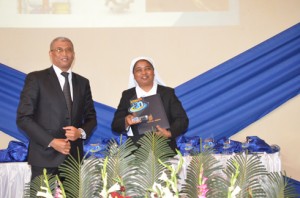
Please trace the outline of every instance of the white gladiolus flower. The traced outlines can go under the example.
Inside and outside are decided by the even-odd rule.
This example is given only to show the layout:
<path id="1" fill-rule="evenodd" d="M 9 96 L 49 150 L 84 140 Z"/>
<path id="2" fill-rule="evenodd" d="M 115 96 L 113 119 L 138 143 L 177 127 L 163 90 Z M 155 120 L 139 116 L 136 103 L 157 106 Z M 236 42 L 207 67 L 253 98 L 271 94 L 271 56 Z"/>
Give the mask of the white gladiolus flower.
<path id="1" fill-rule="evenodd" d="M 108 194 L 112 192 L 114 192 L 120 190 L 120 185 L 117 183 L 114 184 L 114 185 L 109 188 L 109 190 L 105 191 L 107 190 L 103 189 L 102 190 L 100 194 L 102 197 L 107 197 Z"/>
<path id="2" fill-rule="evenodd" d="M 53 198 L 52 194 L 49 192 L 48 193 L 48 188 L 44 187 L 41 187 L 42 190 L 45 190 L 45 192 L 44 192 L 41 191 L 37 192 L 37 196 L 42 197 L 49 198 Z"/>
<path id="3" fill-rule="evenodd" d="M 161 176 L 158 178 L 163 181 L 168 181 L 169 179 L 167 176 L 167 175 L 164 171 Z"/>
<path id="4" fill-rule="evenodd" d="M 237 195 L 241 190 L 242 189 L 238 186 L 236 186 L 236 187 L 233 191 L 231 195 L 232 198 L 235 198 Z"/>
<path id="5" fill-rule="evenodd" d="M 108 191 L 108 193 L 115 192 L 115 191 L 119 191 L 120 189 L 120 185 L 117 183 L 116 182 L 113 186 L 112 185 Z"/>

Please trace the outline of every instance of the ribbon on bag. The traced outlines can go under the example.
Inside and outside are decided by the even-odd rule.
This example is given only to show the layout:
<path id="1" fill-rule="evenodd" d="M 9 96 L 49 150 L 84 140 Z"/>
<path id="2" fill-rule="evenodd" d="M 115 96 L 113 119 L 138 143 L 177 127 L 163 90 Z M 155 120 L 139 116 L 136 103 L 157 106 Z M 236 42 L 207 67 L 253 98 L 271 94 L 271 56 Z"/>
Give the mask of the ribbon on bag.
<path id="1" fill-rule="evenodd" d="M 193 155 L 195 153 L 199 153 L 200 151 L 200 138 L 198 136 L 190 137 L 180 136 L 177 140 L 177 146 L 180 151 L 184 156 L 187 155 Z"/>
<path id="2" fill-rule="evenodd" d="M 246 139 L 248 143 L 249 143 L 248 148 L 249 153 L 256 153 L 260 152 L 273 153 L 278 151 L 274 146 L 274 152 L 272 148 L 272 147 L 263 140 L 256 136 L 247 136 Z"/>
<path id="3" fill-rule="evenodd" d="M 235 141 L 225 137 L 224 137 L 222 138 L 221 138 L 216 142 L 214 147 L 215 153 L 220 154 L 227 154 L 238 153 L 242 152 L 242 143 L 237 141 Z"/>

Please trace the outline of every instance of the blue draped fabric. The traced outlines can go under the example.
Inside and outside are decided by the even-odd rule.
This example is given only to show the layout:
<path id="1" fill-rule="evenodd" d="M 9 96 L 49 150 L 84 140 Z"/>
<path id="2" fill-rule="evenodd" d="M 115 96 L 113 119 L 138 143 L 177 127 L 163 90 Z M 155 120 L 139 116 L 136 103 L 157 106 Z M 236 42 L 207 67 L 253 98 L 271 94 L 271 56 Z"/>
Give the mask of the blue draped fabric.
<path id="1" fill-rule="evenodd" d="M 24 142 L 15 141 L 11 141 L 8 145 L 7 149 L 0 150 L 0 162 L 22 162 L 27 161 L 27 158 L 28 144 L 22 143 Z"/>
<path id="2" fill-rule="evenodd" d="M 216 140 L 225 137 L 229 137 L 259 119 L 299 93 L 300 87 L 300 23 L 294 26 L 245 52 L 177 87 L 175 91 L 187 112 L 190 120 L 190 124 L 185 136 L 206 138 L 211 137 Z M 15 122 L 16 118 L 16 111 L 19 100 L 19 96 L 24 82 L 25 74 L 2 64 L 0 66 L 0 107 L 1 111 L 0 122 L 0 130 L 24 142 L 28 142 L 27 137 L 17 127 Z M 100 103 L 94 102 L 98 117 L 98 125 L 92 137 L 88 142 L 105 138 L 116 137 L 117 135 L 112 132 L 110 125 L 115 109 Z"/>
<path id="3" fill-rule="evenodd" d="M 175 88 L 176 93 L 183 104 L 186 110 L 190 120 L 190 124 L 185 136 L 190 137 L 200 137 L 203 139 L 211 137 L 217 140 L 224 137 L 229 137 L 262 117 L 293 97 L 299 94 L 300 86 L 300 23 L 294 26 L 241 54 L 179 86 Z M 19 100 L 19 96 L 24 83 L 25 74 L 0 63 L 0 108 L 1 112 L 0 121 L 0 130 L 23 142 L 28 142 L 26 135 L 18 129 L 15 122 L 16 118 L 16 111 Z M 92 137 L 86 142 L 87 144 L 99 141 L 103 139 L 119 137 L 113 133 L 110 126 L 115 109 L 106 105 L 95 102 L 95 106 L 98 118 L 98 125 Z"/>
<path id="4" fill-rule="evenodd" d="M 300 88 L 300 23 L 296 25 L 222 64 L 208 71 L 181 85 L 176 88 L 176 93 L 182 102 L 190 120 L 187 136 L 199 136 L 203 138 L 213 137 L 216 140 L 224 136 L 229 137 L 241 130 L 270 112 L 293 97 L 299 94 Z"/>
<path id="5" fill-rule="evenodd" d="M 289 184 L 291 184 L 295 189 L 297 194 L 300 195 L 300 182 L 291 178 L 287 177 L 287 178 L 289 182 Z"/>

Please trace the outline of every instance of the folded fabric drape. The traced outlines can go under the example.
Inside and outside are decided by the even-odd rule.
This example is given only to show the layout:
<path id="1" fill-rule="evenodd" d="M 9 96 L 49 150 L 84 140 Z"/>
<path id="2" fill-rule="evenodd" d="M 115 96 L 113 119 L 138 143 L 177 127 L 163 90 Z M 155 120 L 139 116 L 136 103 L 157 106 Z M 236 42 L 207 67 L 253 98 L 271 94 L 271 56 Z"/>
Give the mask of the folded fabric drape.
<path id="1" fill-rule="evenodd" d="M 207 142 L 199 137 L 189 137 L 181 136 L 177 141 L 178 146 L 180 151 L 182 155 L 193 155 L 193 153 L 201 152 L 207 149 L 213 149 L 215 154 L 227 154 L 240 153 L 246 151 L 246 149 L 249 154 L 254 153 L 275 153 L 280 151 L 280 147 L 276 145 L 269 145 L 263 140 L 256 136 L 248 136 L 244 142 L 248 142 L 247 147 L 243 147 L 243 142 L 231 140 L 225 137 L 219 139 L 215 141 Z M 28 145 L 24 143 L 16 141 L 11 141 L 9 144 L 7 149 L 0 150 L 0 162 L 22 162 L 27 161 L 27 155 Z M 109 138 L 99 139 L 89 144 L 84 144 L 84 154 L 87 158 L 92 155 L 98 158 L 105 158 L 105 152 L 108 148 L 109 143 L 113 142 L 118 145 L 122 144 L 126 142 L 127 138 L 126 136 L 122 136 L 122 138 L 118 137 L 113 139 Z"/>
<path id="2" fill-rule="evenodd" d="M 244 142 L 235 141 L 225 137 L 215 140 L 214 141 L 212 137 L 210 141 L 206 139 L 202 140 L 199 136 L 189 137 L 181 136 L 177 142 L 180 152 L 184 155 L 193 155 L 193 153 L 201 152 L 200 149 L 203 151 L 209 149 L 213 149 L 215 154 L 228 154 L 246 152 L 250 154 L 253 153 L 275 153 L 280 151 L 280 147 L 277 145 L 269 145 L 263 140 L 256 136 L 247 136 Z"/>
<path id="3" fill-rule="evenodd" d="M 6 149 L 0 150 L 0 162 L 22 162 L 27 161 L 27 155 L 28 145 L 22 142 L 15 141 L 11 141 L 8 145 L 8 148 Z"/>
<path id="4" fill-rule="evenodd" d="M 190 121 L 189 127 L 187 131 L 184 135 L 188 137 L 198 136 L 204 139 L 211 137 L 216 140 L 225 137 L 229 137 L 256 121 L 287 101 L 292 98 L 298 95 L 300 91 L 300 22 L 292 27 L 222 64 L 206 72 L 175 88 L 176 93 L 187 113 Z M 23 142 L 28 142 L 26 135 L 18 129 L 15 122 L 16 118 L 16 110 L 18 105 L 20 93 L 24 83 L 25 74 L 4 65 L 0 63 L 0 107 L 1 111 L 0 122 L 0 130 Z M 115 109 L 104 104 L 95 102 L 95 107 L 98 117 L 97 116 L 98 125 L 90 139 L 84 143 L 89 144 L 93 141 L 98 139 L 119 137 L 119 135 L 113 132 L 110 127 Z"/>
<path id="5" fill-rule="evenodd" d="M 290 99 L 298 95 L 300 91 L 300 23 L 233 58 L 181 85 L 176 88 L 176 93 L 181 101 L 188 115 L 190 122 L 186 136 L 200 136 L 204 139 L 210 137 L 217 139 L 224 137 L 229 137 L 238 132 L 252 123 L 258 120 Z"/>

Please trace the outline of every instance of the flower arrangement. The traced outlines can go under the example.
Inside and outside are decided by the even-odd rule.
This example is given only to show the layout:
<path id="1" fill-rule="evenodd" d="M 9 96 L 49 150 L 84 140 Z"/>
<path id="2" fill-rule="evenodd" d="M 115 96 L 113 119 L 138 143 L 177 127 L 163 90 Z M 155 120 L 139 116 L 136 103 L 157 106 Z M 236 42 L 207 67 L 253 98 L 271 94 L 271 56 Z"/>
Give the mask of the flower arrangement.
<path id="1" fill-rule="evenodd" d="M 101 159 L 96 158 L 92 155 L 81 162 L 76 161 L 71 157 L 60 167 L 61 175 L 65 180 L 61 183 L 58 176 L 47 175 L 46 172 L 26 186 L 25 191 L 25 197 L 66 198 L 133 198 L 137 197 L 158 198 L 204 198 L 215 197 L 219 198 L 270 197 L 298 197 L 294 188 L 285 177 L 285 173 L 277 172 L 271 173 L 267 171 L 257 155 L 244 153 L 238 154 L 228 160 L 225 167 L 214 158 L 212 149 L 200 149 L 200 152 L 193 155 L 183 157 L 180 152 L 174 153 L 167 144 L 168 140 L 151 132 L 149 132 L 139 140 L 140 147 L 138 149 L 129 138 L 125 143 L 118 143 L 113 140 L 109 143 L 105 153 L 106 157 Z M 186 164 L 186 178 L 182 178 L 180 173 Z M 185 162 L 189 157 L 189 163 Z"/>

